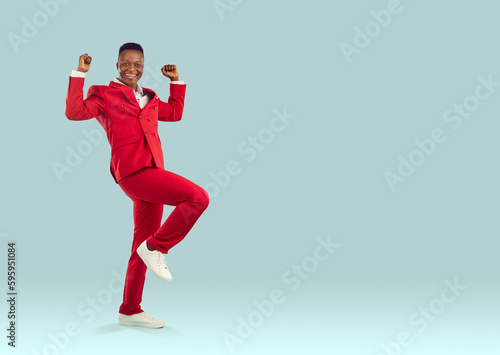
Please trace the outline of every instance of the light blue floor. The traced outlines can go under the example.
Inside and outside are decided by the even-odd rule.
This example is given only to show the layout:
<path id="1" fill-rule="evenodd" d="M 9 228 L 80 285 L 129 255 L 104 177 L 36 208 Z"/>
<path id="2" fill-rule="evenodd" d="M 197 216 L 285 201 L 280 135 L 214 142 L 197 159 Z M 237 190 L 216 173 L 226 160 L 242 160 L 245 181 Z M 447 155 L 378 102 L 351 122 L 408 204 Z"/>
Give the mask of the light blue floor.
<path id="1" fill-rule="evenodd" d="M 468 354 L 495 355 L 499 353 L 498 329 L 500 325 L 499 288 L 486 284 L 457 283 L 465 286 L 455 297 L 450 289 L 444 293 L 447 302 L 442 301 L 443 289 L 447 288 L 446 283 L 430 282 L 399 283 L 393 282 L 324 282 L 317 280 L 306 280 L 295 290 L 279 281 L 227 283 L 189 282 L 176 281 L 165 283 L 148 275 L 142 308 L 155 317 L 164 320 L 167 325 L 161 329 L 147 329 L 117 325 L 117 310 L 121 301 L 121 293 L 110 292 L 109 279 L 59 283 L 48 280 L 26 282 L 19 296 L 19 322 L 18 347 L 1 354 L 135 354 L 156 351 L 173 354 L 374 354 L 440 354 Z M 270 308 L 269 301 L 272 290 L 281 290 L 280 303 Z M 256 315 L 255 301 L 268 306 L 266 315 Z M 248 330 L 237 329 L 240 318 L 255 325 Z M 429 320 L 419 313 L 422 308 L 429 308 Z M 61 333 L 68 328 L 70 336 Z M 38 294 L 39 289 L 51 291 Z M 229 333 L 240 338 L 230 338 Z M 233 339 L 232 346 L 226 339 Z M 92 309 L 92 297 L 96 301 Z"/>

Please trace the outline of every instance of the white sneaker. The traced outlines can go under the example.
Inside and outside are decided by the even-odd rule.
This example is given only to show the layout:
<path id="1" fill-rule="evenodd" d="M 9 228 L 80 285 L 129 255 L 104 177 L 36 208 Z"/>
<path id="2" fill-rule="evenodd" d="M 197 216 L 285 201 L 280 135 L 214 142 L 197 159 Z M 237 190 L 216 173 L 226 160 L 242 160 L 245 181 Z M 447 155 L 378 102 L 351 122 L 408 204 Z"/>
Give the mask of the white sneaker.
<path id="1" fill-rule="evenodd" d="M 138 254 L 152 273 L 161 279 L 167 281 L 171 281 L 172 277 L 164 261 L 164 256 L 160 251 L 156 250 L 150 251 L 146 245 L 146 241 L 144 241 L 136 250 Z"/>
<path id="2" fill-rule="evenodd" d="M 127 326 L 138 326 L 150 328 L 159 328 L 164 327 L 165 323 L 162 321 L 154 318 L 145 312 L 135 314 L 131 315 L 127 315 L 119 313 L 119 324 Z"/>

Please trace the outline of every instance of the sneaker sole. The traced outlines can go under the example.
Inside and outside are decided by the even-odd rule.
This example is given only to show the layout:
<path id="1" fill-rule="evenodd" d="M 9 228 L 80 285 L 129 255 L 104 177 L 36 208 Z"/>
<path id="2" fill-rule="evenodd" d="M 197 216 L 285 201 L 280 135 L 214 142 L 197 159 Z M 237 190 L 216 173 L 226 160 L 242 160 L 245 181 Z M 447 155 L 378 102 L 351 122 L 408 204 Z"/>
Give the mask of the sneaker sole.
<path id="1" fill-rule="evenodd" d="M 128 326 L 134 326 L 150 328 L 161 328 L 165 326 L 163 325 L 143 324 L 139 324 L 134 322 L 120 321 L 119 320 L 119 325 Z"/>

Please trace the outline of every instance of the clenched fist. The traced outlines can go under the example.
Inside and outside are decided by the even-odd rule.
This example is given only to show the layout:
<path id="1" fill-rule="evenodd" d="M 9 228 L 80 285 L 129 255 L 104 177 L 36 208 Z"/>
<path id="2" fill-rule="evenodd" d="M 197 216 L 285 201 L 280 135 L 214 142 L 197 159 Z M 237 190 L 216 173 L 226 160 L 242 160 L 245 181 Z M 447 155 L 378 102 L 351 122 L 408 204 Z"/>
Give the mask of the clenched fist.
<path id="1" fill-rule="evenodd" d="M 170 65 L 165 65 L 161 68 L 162 74 L 170 79 L 172 80 L 170 81 L 178 81 L 179 79 L 179 75 L 177 69 L 175 65 L 169 64 Z"/>
<path id="2" fill-rule="evenodd" d="M 86 53 L 79 57 L 78 71 L 86 73 L 89 69 L 92 58 Z"/>

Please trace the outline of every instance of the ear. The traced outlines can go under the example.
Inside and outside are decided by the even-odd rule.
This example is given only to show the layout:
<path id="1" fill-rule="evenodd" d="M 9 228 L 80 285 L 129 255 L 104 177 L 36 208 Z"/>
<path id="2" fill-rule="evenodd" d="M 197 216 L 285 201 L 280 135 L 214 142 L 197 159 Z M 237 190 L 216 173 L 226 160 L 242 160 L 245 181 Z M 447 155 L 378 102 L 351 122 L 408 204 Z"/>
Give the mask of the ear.
<path id="1" fill-rule="evenodd" d="M 119 63 L 117 61 L 116 65 L 117 71 L 119 68 Z"/>

